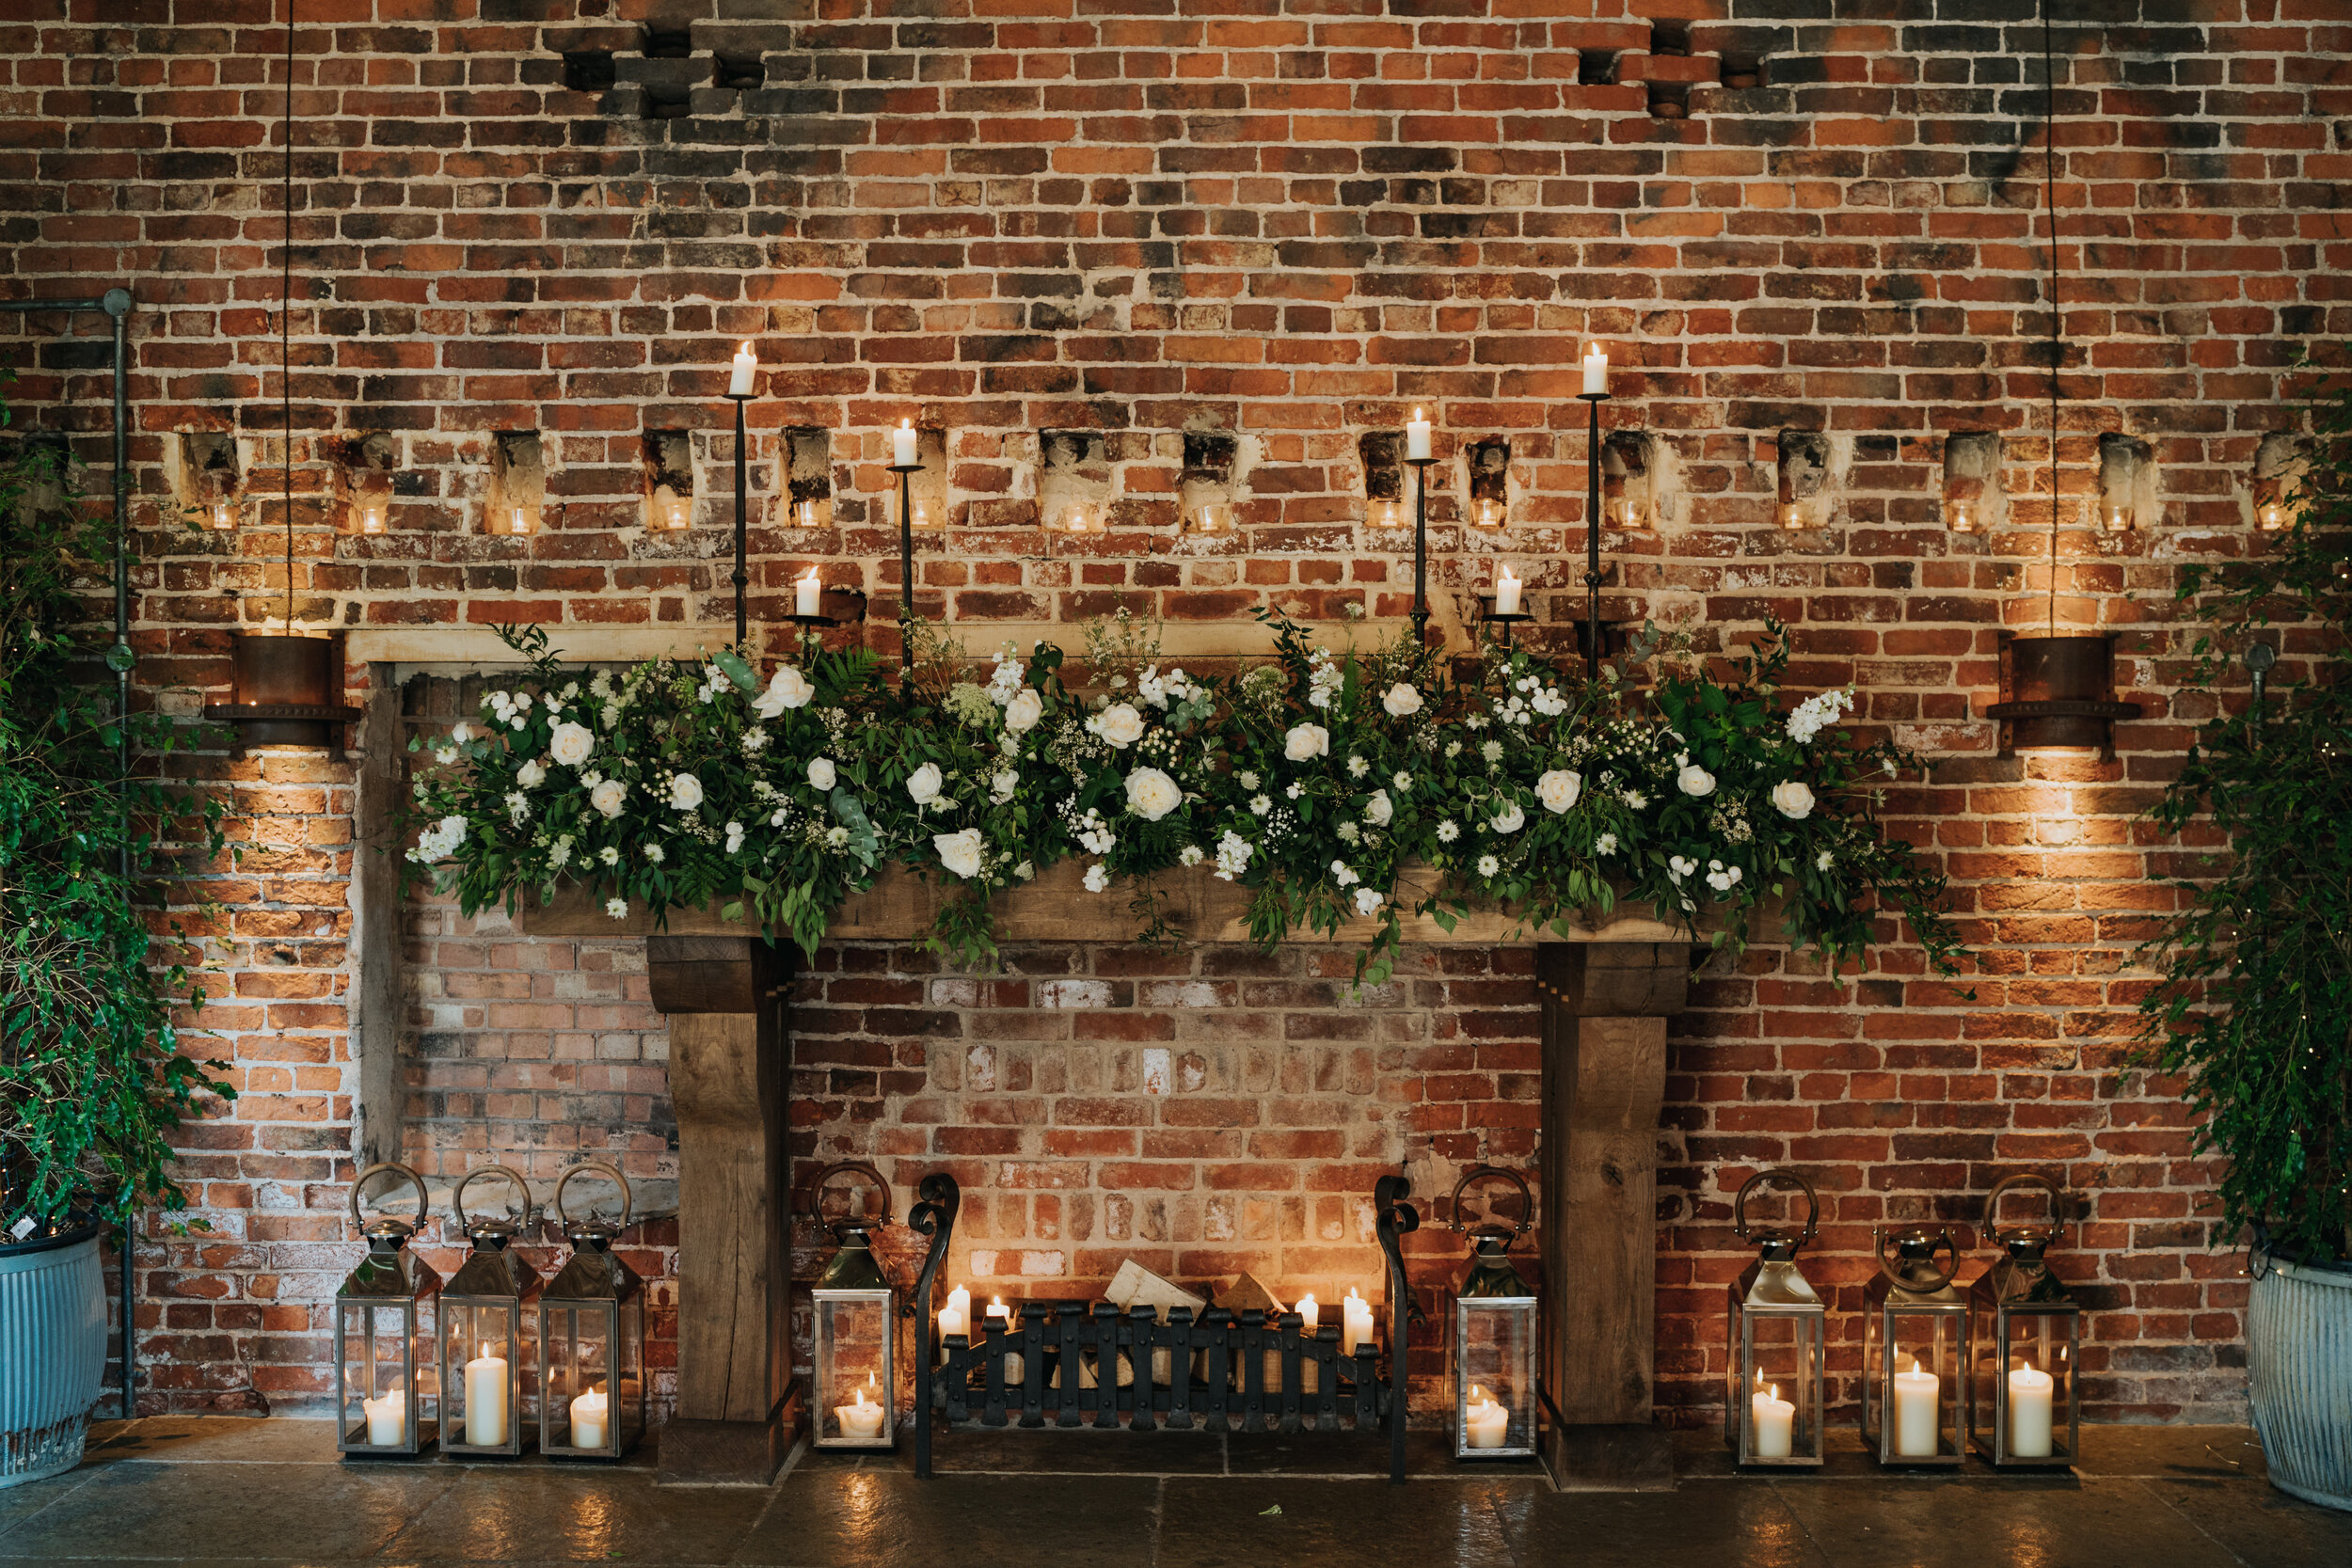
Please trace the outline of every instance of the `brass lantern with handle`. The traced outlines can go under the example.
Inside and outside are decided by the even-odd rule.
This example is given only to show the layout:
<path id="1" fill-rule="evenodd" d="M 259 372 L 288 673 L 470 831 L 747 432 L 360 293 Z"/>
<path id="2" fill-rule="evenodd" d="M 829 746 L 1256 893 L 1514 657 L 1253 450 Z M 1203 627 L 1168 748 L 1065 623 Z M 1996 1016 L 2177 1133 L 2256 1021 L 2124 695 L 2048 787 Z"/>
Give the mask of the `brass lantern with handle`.
<path id="1" fill-rule="evenodd" d="M 539 1449 L 543 1455 L 616 1460 L 628 1452 L 644 1432 L 647 1411 L 644 1282 L 612 1248 L 628 1223 L 631 1206 L 628 1183 L 617 1167 L 591 1160 L 568 1168 L 559 1179 L 550 1204 L 575 1250 L 540 1296 L 539 1312 L 541 1408 Z M 623 1212 L 617 1221 L 589 1217 L 574 1220 L 564 1207 L 564 1191 L 575 1179 L 594 1172 L 618 1186 Z"/>
<path id="2" fill-rule="evenodd" d="M 338 1449 L 347 1456 L 414 1456 L 424 1442 L 423 1415 L 435 1390 L 426 1386 L 433 1377 L 434 1316 L 440 1277 L 406 1245 L 428 1218 L 430 1197 L 421 1176 L 403 1164 L 379 1163 L 359 1173 L 350 1191 L 350 1214 L 369 1251 L 337 1291 L 334 1306 Z M 389 1173 L 403 1179 L 415 1189 L 419 1204 L 413 1222 L 384 1215 L 372 1220 L 362 1217 L 361 1194 L 373 1178 Z"/>
<path id="3" fill-rule="evenodd" d="M 1881 1272 L 1866 1286 L 1861 1418 L 1865 1443 L 1875 1449 L 1882 1465 L 1959 1465 L 1969 1445 L 1968 1361 L 1971 1308 L 1967 1297 L 1954 1287 L 1959 1245 L 1949 1227 L 1920 1224 L 1873 1230 Z"/>
<path id="4" fill-rule="evenodd" d="M 873 1166 L 862 1162 L 843 1162 L 821 1168 L 810 1181 L 804 1215 L 828 1225 L 839 1246 L 811 1291 L 814 1322 L 811 1398 L 815 1444 L 829 1448 L 888 1449 L 895 1445 L 897 1426 L 895 1347 L 898 1316 L 896 1293 L 870 1249 L 871 1234 L 892 1221 L 892 1197 L 888 1183 Z M 821 1212 L 826 1184 L 840 1176 L 863 1176 L 881 1196 L 879 1217 L 854 1209 L 842 1219 L 826 1221 Z"/>
<path id="5" fill-rule="evenodd" d="M 534 1309 L 541 1284 L 536 1272 L 510 1244 L 532 1215 L 531 1194 L 523 1175 L 505 1165 L 492 1164 L 470 1169 L 459 1181 L 453 1196 L 453 1211 L 470 1245 L 469 1254 L 441 1291 L 438 1343 L 440 1447 L 445 1453 L 514 1456 L 522 1453 L 523 1365 L 529 1310 Z M 520 1212 L 511 1218 L 471 1218 L 464 1211 L 464 1193 L 479 1177 L 502 1178 L 520 1198 Z"/>
<path id="6" fill-rule="evenodd" d="M 1452 1227 L 1471 1237 L 1470 1265 L 1454 1297 L 1453 1354 L 1455 1455 L 1457 1459 L 1524 1458 L 1536 1453 L 1537 1416 L 1538 1294 L 1507 1256 L 1511 1243 L 1533 1228 L 1533 1198 L 1525 1179 L 1509 1170 L 1481 1164 L 1461 1177 L 1451 1198 Z M 1462 1196 L 1472 1184 L 1489 1180 L 1508 1182 L 1518 1190 L 1522 1211 L 1517 1223 L 1468 1226 L 1463 1218 Z"/>
<path id="7" fill-rule="evenodd" d="M 1823 1461 L 1825 1305 L 1796 1266 L 1797 1253 L 1818 1234 L 1819 1200 L 1811 1182 L 1794 1170 L 1773 1168 L 1756 1172 L 1742 1182 L 1735 1200 L 1735 1234 L 1758 1247 L 1759 1254 L 1728 1288 L 1725 1439 L 1741 1465 L 1819 1466 Z M 1802 1228 L 1793 1224 L 1749 1226 L 1744 1208 L 1752 1191 L 1771 1181 L 1800 1189 L 1808 1207 Z"/>
<path id="8" fill-rule="evenodd" d="M 2065 1467 L 2079 1456 L 2079 1363 L 2081 1307 L 2050 1271 L 2045 1254 L 2061 1227 L 2064 1195 L 2057 1185 L 2038 1174 L 2020 1173 L 1999 1180 L 1986 1197 L 1985 1225 L 1989 1236 L 2004 1252 L 1971 1287 L 1976 1347 L 1972 1359 L 1975 1442 L 1979 1454 L 1998 1468 Z M 1998 1209 L 2003 1196 L 2011 1191 L 2038 1186 L 2050 1196 L 2051 1215 L 2047 1225 L 2003 1225 Z"/>

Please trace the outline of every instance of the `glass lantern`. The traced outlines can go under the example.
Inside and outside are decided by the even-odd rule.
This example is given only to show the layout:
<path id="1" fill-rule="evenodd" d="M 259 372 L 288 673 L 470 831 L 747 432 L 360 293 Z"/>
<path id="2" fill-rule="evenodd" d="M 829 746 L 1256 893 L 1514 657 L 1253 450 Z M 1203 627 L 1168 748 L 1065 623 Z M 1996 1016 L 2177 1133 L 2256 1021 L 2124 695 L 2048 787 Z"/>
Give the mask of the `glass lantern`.
<path id="1" fill-rule="evenodd" d="M 1817 1466 L 1823 1463 L 1824 1355 L 1825 1306 L 1796 1267 L 1796 1255 L 1817 1233 L 1819 1198 L 1809 1181 L 1794 1171 L 1772 1168 L 1753 1174 L 1739 1190 L 1735 1202 L 1735 1234 L 1759 1247 L 1759 1256 L 1728 1289 L 1725 1436 L 1740 1465 Z M 1808 1211 L 1801 1230 L 1793 1225 L 1750 1227 L 1743 1208 L 1753 1189 L 1776 1180 L 1803 1191 Z"/>
<path id="2" fill-rule="evenodd" d="M 818 1447 L 888 1449 L 896 1444 L 895 1343 L 898 1314 L 895 1292 L 870 1249 L 871 1233 L 891 1222 L 890 1187 L 871 1165 L 853 1162 L 826 1166 L 812 1180 L 806 1215 L 822 1222 L 823 1187 L 837 1175 L 863 1175 L 882 1196 L 880 1218 L 853 1215 L 828 1224 L 840 1245 L 811 1291 L 815 1322 L 812 1397 Z"/>
<path id="3" fill-rule="evenodd" d="M 1464 1175 L 1454 1190 L 1451 1207 L 1454 1230 L 1470 1234 L 1473 1250 L 1469 1271 L 1455 1293 L 1453 1343 L 1455 1454 L 1456 1459 L 1522 1458 L 1536 1454 L 1538 1298 L 1507 1254 L 1512 1242 L 1532 1228 L 1533 1197 L 1522 1177 L 1497 1167 L 1480 1166 Z M 1515 1225 L 1488 1224 L 1471 1228 L 1463 1220 L 1462 1195 L 1472 1183 L 1490 1179 L 1516 1186 L 1523 1203 L 1520 1216 Z"/>
<path id="4" fill-rule="evenodd" d="M 422 1179 L 406 1165 L 386 1162 L 364 1169 L 352 1186 L 349 1212 L 369 1245 L 367 1254 L 337 1291 L 334 1312 L 339 1451 L 353 1456 L 416 1455 L 423 1446 L 422 1414 L 431 1396 L 433 1317 L 440 1278 L 405 1245 L 428 1217 L 429 1196 Z M 370 1221 L 361 1216 L 360 1193 L 374 1177 L 388 1172 L 405 1179 L 416 1191 L 419 1205 L 414 1222 L 385 1216 Z"/>
<path id="5" fill-rule="evenodd" d="M 534 1305 L 541 1286 L 535 1271 L 509 1244 L 532 1213 L 531 1196 L 523 1176 L 507 1166 L 493 1164 L 470 1170 L 458 1183 L 452 1205 L 471 1249 L 440 1293 L 438 1347 L 440 1448 L 447 1454 L 514 1456 L 522 1453 L 522 1379 L 526 1306 Z M 520 1213 L 512 1219 L 470 1219 L 463 1209 L 463 1192 L 484 1175 L 504 1178 L 521 1197 Z"/>
<path id="6" fill-rule="evenodd" d="M 1996 1468 L 2064 1467 L 2077 1462 L 2079 1438 L 2078 1365 L 2081 1308 L 2049 1270 L 2045 1256 L 2062 1220 L 2063 1196 L 2057 1186 L 2039 1175 L 2025 1173 L 2003 1179 L 1986 1199 L 1986 1230 L 2005 1253 L 1973 1285 L 1972 1392 L 1976 1448 Z M 2007 1191 L 2040 1186 L 2051 1196 L 2051 1218 L 2046 1226 L 2003 1226 L 1998 1204 Z"/>
<path id="7" fill-rule="evenodd" d="M 1881 1271 L 1865 1289 L 1862 1429 L 1866 1444 L 1875 1448 L 1882 1465 L 1958 1465 L 1968 1446 L 1967 1361 L 1970 1337 L 1970 1302 L 1952 1283 L 1959 1260 L 1949 1228 L 1915 1226 L 1873 1231 Z M 1948 1260 L 1939 1267 L 1934 1258 L 1940 1250 Z"/>
<path id="8" fill-rule="evenodd" d="M 641 1438 L 645 1428 L 647 1398 L 644 1349 L 644 1294 L 642 1281 L 611 1246 L 629 1223 L 630 1196 L 625 1176 L 607 1163 L 590 1161 L 569 1168 L 559 1179 L 551 1204 L 575 1252 L 542 1292 L 539 1305 L 540 1451 L 544 1455 L 617 1460 Z M 589 1173 L 603 1174 L 620 1188 L 623 1213 L 617 1222 L 593 1218 L 573 1221 L 564 1207 L 564 1190 L 575 1178 Z"/>

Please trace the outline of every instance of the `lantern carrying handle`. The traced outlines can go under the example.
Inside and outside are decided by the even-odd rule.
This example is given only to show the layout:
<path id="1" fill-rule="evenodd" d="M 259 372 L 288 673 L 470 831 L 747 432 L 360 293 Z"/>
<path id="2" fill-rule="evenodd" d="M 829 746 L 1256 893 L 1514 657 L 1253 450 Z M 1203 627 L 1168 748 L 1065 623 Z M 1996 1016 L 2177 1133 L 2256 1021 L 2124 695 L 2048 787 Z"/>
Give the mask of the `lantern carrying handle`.
<path id="1" fill-rule="evenodd" d="M 1898 1273 L 1886 1257 L 1886 1247 L 1889 1241 L 1900 1243 L 1904 1238 L 1901 1232 L 1879 1228 L 1873 1229 L 1876 1255 L 1881 1270 L 1889 1279 L 1910 1291 L 1938 1291 L 1949 1286 L 1956 1276 L 1959 1264 L 1958 1247 L 1948 1226 L 1938 1229 L 1932 1237 L 1922 1235 L 1912 1237 L 1931 1243 L 1929 1261 L 1931 1269 L 1933 1251 L 1940 1247 L 1950 1260 L 1931 1282 L 1914 1281 Z"/>
<path id="2" fill-rule="evenodd" d="M 1454 1215 L 1450 1227 L 1457 1233 L 1467 1231 L 1472 1235 L 1492 1237 L 1523 1235 L 1533 1228 L 1533 1197 L 1524 1177 L 1508 1169 L 1483 1164 L 1467 1172 L 1457 1183 L 1449 1201 L 1449 1211 Z M 1490 1178 L 1502 1179 L 1516 1186 L 1522 1200 L 1522 1213 L 1516 1225 L 1509 1227 L 1493 1223 L 1474 1227 L 1466 1226 L 1462 1219 L 1460 1199 L 1464 1191 L 1474 1182 Z"/>
<path id="3" fill-rule="evenodd" d="M 567 1227 L 573 1223 L 564 1205 L 565 1189 L 573 1179 L 583 1174 L 597 1173 L 605 1175 L 618 1186 L 623 1203 L 623 1212 L 618 1228 L 626 1229 L 633 1212 L 630 1187 L 624 1174 L 616 1167 L 605 1162 L 589 1160 L 568 1167 L 559 1178 L 549 1203 L 559 1220 Z"/>
<path id="4" fill-rule="evenodd" d="M 1779 1233 L 1760 1230 L 1756 1233 L 1768 1240 L 1804 1243 L 1816 1240 L 1819 1212 L 1818 1194 L 1812 1183 L 1798 1171 L 1783 1167 L 1773 1167 L 1757 1171 L 1749 1177 L 1739 1189 L 1735 1198 L 1735 1234 L 1744 1241 L 1751 1237 L 1751 1229 L 1744 1216 L 1744 1205 L 1749 1193 L 1760 1185 L 1775 1180 L 1794 1185 L 1804 1193 L 1807 1203 L 1807 1217 L 1801 1236 L 1788 1238 Z"/>
<path id="5" fill-rule="evenodd" d="M 2047 1242 L 2054 1239 L 2063 1225 L 2064 1193 L 2057 1184 L 2039 1173 L 2020 1172 L 2004 1178 L 1994 1184 L 1986 1196 L 1984 1212 L 1986 1228 L 1994 1242 L 2005 1244 L 2010 1241 Z M 2009 1191 L 2023 1187 L 2040 1187 L 2051 1196 L 2051 1218 L 2047 1227 L 2023 1226 L 2003 1226 L 1999 1220 L 1998 1204 Z"/>
<path id="6" fill-rule="evenodd" d="M 894 1209 L 890 1184 L 874 1166 L 865 1162 L 850 1161 L 837 1163 L 821 1168 L 809 1180 L 803 1190 L 805 1202 L 801 1213 L 806 1218 L 826 1224 L 836 1231 L 853 1223 L 864 1228 L 888 1226 L 892 1223 Z M 879 1218 L 871 1221 L 844 1219 L 838 1222 L 826 1222 L 821 1212 L 822 1190 L 834 1177 L 844 1175 L 859 1175 L 865 1177 L 881 1196 L 882 1211 Z"/>
<path id="7" fill-rule="evenodd" d="M 519 1194 L 522 1199 L 522 1212 L 518 1223 L 526 1227 L 530 1222 L 533 1207 L 531 1193 L 523 1174 L 504 1164 L 494 1164 L 472 1168 L 459 1180 L 453 1195 L 453 1211 L 461 1231 L 468 1230 L 469 1222 L 463 1205 L 463 1196 L 467 1188 L 475 1179 L 485 1176 L 504 1177 Z"/>
<path id="8" fill-rule="evenodd" d="M 366 1225 L 360 1207 L 361 1193 L 369 1181 L 378 1174 L 392 1173 L 404 1178 L 415 1189 L 418 1198 L 417 1216 L 409 1227 L 410 1235 L 421 1228 L 428 1221 L 430 1206 L 429 1193 L 422 1177 L 411 1167 L 397 1162 L 383 1162 L 372 1165 L 361 1171 L 351 1186 L 349 1208 L 354 1227 L 365 1232 Z"/>

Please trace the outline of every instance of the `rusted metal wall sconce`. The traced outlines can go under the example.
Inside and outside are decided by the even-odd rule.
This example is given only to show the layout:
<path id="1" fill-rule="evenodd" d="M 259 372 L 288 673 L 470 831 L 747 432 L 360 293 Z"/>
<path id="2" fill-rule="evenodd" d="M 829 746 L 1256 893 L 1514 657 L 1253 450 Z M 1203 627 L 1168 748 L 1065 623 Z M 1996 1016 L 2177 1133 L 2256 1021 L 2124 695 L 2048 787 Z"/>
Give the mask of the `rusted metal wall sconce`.
<path id="1" fill-rule="evenodd" d="M 1988 706 L 1986 716 L 2010 724 L 2009 751 L 2017 753 L 2104 752 L 2111 749 L 2111 725 L 2115 721 L 2138 718 L 2140 705 L 2112 699 L 2112 638 L 2108 633 L 2010 637 L 2007 646 L 2008 699 Z"/>

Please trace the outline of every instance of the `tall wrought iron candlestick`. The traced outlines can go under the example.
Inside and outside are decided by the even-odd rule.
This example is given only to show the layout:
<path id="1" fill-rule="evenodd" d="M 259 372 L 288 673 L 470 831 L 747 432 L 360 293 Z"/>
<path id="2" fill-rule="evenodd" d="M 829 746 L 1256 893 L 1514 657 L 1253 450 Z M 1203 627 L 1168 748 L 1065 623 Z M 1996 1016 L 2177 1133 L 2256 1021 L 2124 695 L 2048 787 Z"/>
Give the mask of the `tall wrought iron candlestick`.
<path id="1" fill-rule="evenodd" d="M 1436 458 L 1408 458 L 1405 462 L 1417 469 L 1414 558 L 1414 599 L 1411 614 L 1416 646 L 1425 644 L 1425 630 L 1429 613 L 1426 587 L 1426 473 Z"/>
<path id="2" fill-rule="evenodd" d="M 1601 657 L 1600 590 L 1602 579 L 1600 546 L 1602 522 L 1600 506 L 1601 472 L 1599 405 L 1610 397 L 1606 391 L 1580 393 L 1580 398 L 1588 404 L 1588 503 L 1587 508 L 1588 562 L 1583 580 L 1588 590 L 1586 657 L 1588 678 L 1597 679 Z"/>
<path id="3" fill-rule="evenodd" d="M 913 565 L 914 548 L 910 488 L 912 473 L 924 470 L 921 464 L 903 465 L 892 464 L 886 470 L 898 476 L 902 571 L 900 621 L 902 650 L 902 669 L 912 671 L 914 661 L 912 628 L 915 618 L 914 569 Z"/>
<path id="4" fill-rule="evenodd" d="M 745 406 L 755 394 L 731 392 L 725 394 L 735 405 L 735 473 L 734 568 L 731 579 L 734 588 L 735 642 L 739 647 L 747 641 L 747 497 L 748 476 Z"/>

